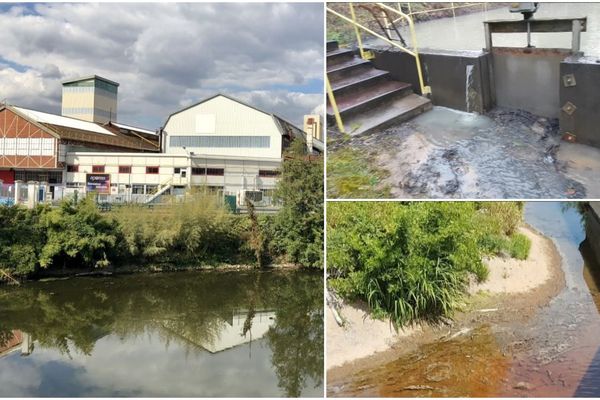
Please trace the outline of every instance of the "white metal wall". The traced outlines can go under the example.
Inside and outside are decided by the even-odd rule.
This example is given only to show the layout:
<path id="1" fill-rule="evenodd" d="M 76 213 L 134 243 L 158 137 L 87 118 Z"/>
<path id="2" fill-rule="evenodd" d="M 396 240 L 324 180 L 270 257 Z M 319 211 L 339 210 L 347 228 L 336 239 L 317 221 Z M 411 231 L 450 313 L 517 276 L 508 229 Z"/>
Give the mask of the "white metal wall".
<path id="1" fill-rule="evenodd" d="M 164 129 L 165 135 L 165 152 L 172 154 L 187 154 L 185 150 L 179 147 L 170 147 L 170 140 L 172 136 L 268 136 L 270 140 L 269 148 L 254 148 L 188 147 L 187 151 L 197 154 L 272 158 L 281 158 L 282 141 L 281 134 L 271 116 L 223 96 L 218 96 L 214 98 L 175 115 L 171 116 Z"/>

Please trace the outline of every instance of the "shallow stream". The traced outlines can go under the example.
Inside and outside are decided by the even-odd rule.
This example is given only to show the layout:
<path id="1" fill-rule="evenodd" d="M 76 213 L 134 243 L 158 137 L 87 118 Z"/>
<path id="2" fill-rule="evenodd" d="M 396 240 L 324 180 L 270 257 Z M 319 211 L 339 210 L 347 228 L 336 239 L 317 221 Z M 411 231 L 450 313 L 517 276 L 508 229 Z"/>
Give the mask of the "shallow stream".
<path id="1" fill-rule="evenodd" d="M 433 396 L 472 397 L 519 397 L 542 396 L 547 397 L 600 396 L 600 293 L 598 289 L 600 278 L 600 266 L 588 246 L 590 241 L 599 241 L 598 237 L 587 237 L 583 219 L 574 203 L 537 202 L 526 204 L 525 221 L 553 241 L 562 257 L 561 268 L 564 274 L 565 286 L 549 303 L 539 309 L 527 310 L 511 309 L 510 301 L 502 303 L 508 316 L 479 323 L 474 318 L 465 333 L 453 339 L 430 342 L 409 353 L 402 351 L 401 344 L 379 359 L 388 360 L 373 367 L 374 363 L 363 360 L 344 370 L 351 373 L 339 374 L 335 369 L 328 373 L 328 393 L 332 396 L 360 396 L 429 397 Z M 518 313 L 532 313 L 529 318 L 520 318 Z M 361 365 L 371 365 L 361 369 Z"/>

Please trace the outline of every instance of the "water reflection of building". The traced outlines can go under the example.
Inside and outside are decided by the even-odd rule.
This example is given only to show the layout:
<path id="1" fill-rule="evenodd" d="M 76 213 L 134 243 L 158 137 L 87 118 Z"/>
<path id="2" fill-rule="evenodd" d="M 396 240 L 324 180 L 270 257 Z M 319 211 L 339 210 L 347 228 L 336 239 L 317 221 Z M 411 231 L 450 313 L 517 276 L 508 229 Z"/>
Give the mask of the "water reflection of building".
<path id="1" fill-rule="evenodd" d="M 262 338 L 268 331 L 275 321 L 275 312 L 266 310 L 260 311 L 255 311 L 253 316 L 251 316 L 251 326 L 248 332 L 244 335 L 243 333 L 246 322 L 250 313 L 248 310 L 239 310 L 233 312 L 230 318 L 224 322 L 222 330 L 218 334 L 213 340 L 204 340 L 199 344 L 211 353 L 215 353 Z"/>
<path id="2" fill-rule="evenodd" d="M 269 329 L 275 322 L 275 312 L 270 310 L 234 310 L 231 312 L 217 317 L 215 322 L 206 327 L 206 331 L 200 332 L 190 332 L 184 331 L 167 323 L 161 324 L 162 328 L 167 331 L 171 335 L 175 335 L 185 342 L 214 354 L 261 338 L 267 333 Z"/>
<path id="3" fill-rule="evenodd" d="M 12 330 L 12 337 L 4 343 L 0 343 L 0 357 L 3 357 L 18 351 L 20 351 L 22 356 L 26 356 L 30 355 L 33 351 L 33 340 L 30 334 L 23 332 L 19 330 Z"/>

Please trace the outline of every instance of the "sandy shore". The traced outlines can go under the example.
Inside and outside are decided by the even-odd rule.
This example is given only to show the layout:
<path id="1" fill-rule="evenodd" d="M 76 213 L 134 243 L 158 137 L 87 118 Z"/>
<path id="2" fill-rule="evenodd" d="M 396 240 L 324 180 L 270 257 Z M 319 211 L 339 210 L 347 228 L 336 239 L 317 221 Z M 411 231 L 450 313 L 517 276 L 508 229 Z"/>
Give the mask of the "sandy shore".
<path id="1" fill-rule="evenodd" d="M 497 257 L 485 260 L 490 270 L 489 278 L 486 282 L 471 285 L 468 291 L 472 294 L 483 292 L 499 296 L 497 304 L 501 303 L 500 299 L 511 295 L 515 301 L 521 301 L 524 308 L 532 309 L 532 305 L 541 305 L 557 294 L 564 281 L 557 275 L 560 268 L 560 257 L 552 241 L 528 227 L 521 227 L 520 232 L 526 235 L 532 242 L 530 253 L 527 260 Z M 367 313 L 365 304 L 344 304 L 340 311 L 341 316 L 346 322 L 342 328 L 337 324 L 329 307 L 327 311 L 326 327 L 327 341 L 327 369 L 329 370 L 390 349 L 395 345 L 402 345 L 423 336 L 425 328 L 415 326 L 396 333 L 388 321 L 372 319 Z M 494 304 L 493 298 L 488 299 L 488 303 Z"/>
<path id="2" fill-rule="evenodd" d="M 494 294 L 511 294 L 524 293 L 542 285 L 550 279 L 551 275 L 551 256 L 553 252 L 553 244 L 544 237 L 528 227 L 521 227 L 518 231 L 530 239 L 532 244 L 528 258 L 525 260 L 497 257 L 485 260 L 484 261 L 487 265 L 490 272 L 487 281 L 479 284 L 472 284 L 468 291 L 473 294 L 482 291 L 488 292 Z"/>

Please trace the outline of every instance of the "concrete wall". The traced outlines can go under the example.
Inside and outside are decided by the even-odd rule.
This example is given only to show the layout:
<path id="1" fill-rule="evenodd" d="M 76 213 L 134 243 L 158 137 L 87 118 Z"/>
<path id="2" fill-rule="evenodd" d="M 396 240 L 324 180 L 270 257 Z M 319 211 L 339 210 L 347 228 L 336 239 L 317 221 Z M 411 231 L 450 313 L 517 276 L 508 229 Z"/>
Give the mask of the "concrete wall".
<path id="1" fill-rule="evenodd" d="M 600 261 L 600 202 L 590 202 L 590 209 L 586 213 L 585 217 L 586 223 L 586 239 L 594 255 L 596 260 Z"/>
<path id="2" fill-rule="evenodd" d="M 431 99 L 434 105 L 443 106 L 463 111 L 483 113 L 491 108 L 493 103 L 491 93 L 488 64 L 490 60 L 490 55 L 479 51 L 441 51 L 422 49 L 420 53 L 421 64 L 425 83 L 432 87 L 432 95 Z M 413 57 L 403 52 L 397 51 L 380 51 L 374 50 L 376 57 L 373 61 L 375 67 L 390 72 L 395 79 L 412 84 L 414 92 L 420 93 L 416 64 Z"/>
<path id="3" fill-rule="evenodd" d="M 536 115 L 553 118 L 559 118 L 559 94 L 560 62 L 570 54 L 570 50 L 558 49 L 545 49 L 503 48 L 499 47 L 492 49 L 494 82 L 496 93 L 496 104 L 502 107 L 526 110 Z"/>
<path id="4" fill-rule="evenodd" d="M 562 110 L 560 112 L 560 127 L 561 133 L 573 133 L 577 142 L 594 146 L 600 148 L 600 64 L 597 59 L 571 57 L 560 63 L 559 103 L 561 108 L 569 101 L 576 107 L 573 113 L 569 114 Z M 575 86 L 565 86 L 562 77 L 572 74 L 575 79 Z"/>

